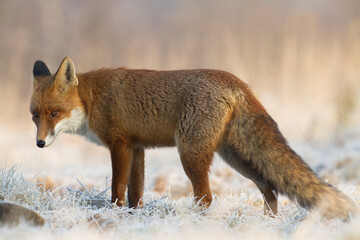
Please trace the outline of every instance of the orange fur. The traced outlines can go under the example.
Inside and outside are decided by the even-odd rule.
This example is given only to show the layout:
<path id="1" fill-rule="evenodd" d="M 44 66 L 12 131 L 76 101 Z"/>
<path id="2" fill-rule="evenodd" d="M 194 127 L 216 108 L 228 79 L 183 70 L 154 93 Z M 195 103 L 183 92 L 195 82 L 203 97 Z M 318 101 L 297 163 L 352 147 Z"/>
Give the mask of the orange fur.
<path id="1" fill-rule="evenodd" d="M 189 70 L 167 71 L 137 70 L 120 68 L 116 69 L 102 69 L 81 74 L 75 74 L 75 68 L 70 58 L 65 58 L 56 74 L 52 75 L 43 62 L 37 61 L 34 66 L 34 90 L 31 107 L 38 130 L 37 141 L 53 141 L 49 134 L 55 136 L 62 131 L 80 134 L 97 143 L 105 146 L 110 150 L 112 163 L 112 201 L 121 206 L 125 204 L 125 191 L 128 186 L 128 198 L 130 207 L 142 206 L 141 198 L 143 193 L 144 175 L 144 149 L 151 147 L 177 146 L 185 173 L 191 181 L 194 191 L 194 196 L 206 206 L 210 205 L 212 200 L 209 184 L 208 173 L 215 150 L 233 168 L 255 182 L 265 198 L 265 213 L 277 213 L 277 193 L 285 194 L 292 199 L 296 199 L 304 208 L 311 208 L 323 204 L 323 214 L 328 217 L 340 217 L 345 219 L 357 211 L 355 205 L 345 196 L 328 184 L 319 179 L 300 157 L 290 148 L 273 120 L 246 84 L 232 74 L 217 70 Z M 58 114 L 54 117 L 50 116 L 53 111 Z"/>

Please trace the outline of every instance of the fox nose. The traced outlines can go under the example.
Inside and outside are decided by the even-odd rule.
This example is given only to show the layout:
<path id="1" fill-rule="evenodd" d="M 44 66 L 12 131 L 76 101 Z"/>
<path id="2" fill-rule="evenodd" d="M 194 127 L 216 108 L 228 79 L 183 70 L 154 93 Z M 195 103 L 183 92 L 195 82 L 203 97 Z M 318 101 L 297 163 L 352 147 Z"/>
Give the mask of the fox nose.
<path id="1" fill-rule="evenodd" d="M 43 148 L 45 145 L 45 141 L 41 140 L 39 140 L 37 141 L 37 145 L 39 148 Z"/>

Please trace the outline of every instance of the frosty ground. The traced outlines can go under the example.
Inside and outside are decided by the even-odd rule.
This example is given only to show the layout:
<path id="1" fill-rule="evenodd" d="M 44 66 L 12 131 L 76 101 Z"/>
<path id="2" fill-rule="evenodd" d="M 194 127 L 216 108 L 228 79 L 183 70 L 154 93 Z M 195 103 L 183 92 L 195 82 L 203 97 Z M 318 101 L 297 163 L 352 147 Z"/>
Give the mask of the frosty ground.
<path id="1" fill-rule="evenodd" d="M 19 135 L 2 128 L 0 134 L 8 138 L 0 138 L 0 198 L 10 202 L 17 203 L 35 210 L 47 221 L 43 228 L 34 228 L 24 224 L 14 228 L 0 228 L 0 239 L 80 239 L 111 239 L 115 238 L 148 239 L 284 239 L 360 239 L 360 218 L 355 218 L 348 224 L 336 219 L 332 220 L 321 219 L 316 213 L 307 212 L 283 196 L 279 197 L 279 215 L 274 217 L 263 215 L 263 201 L 260 193 L 252 182 L 244 178 L 225 164 L 218 156 L 215 157 L 211 171 L 210 179 L 214 200 L 210 208 L 206 210 L 200 208 L 193 202 L 191 185 L 182 168 L 176 149 L 172 148 L 148 150 L 146 154 L 146 177 L 144 201 L 145 205 L 143 209 L 135 210 L 113 207 L 109 204 L 102 202 L 100 208 L 98 203 L 88 201 L 91 197 L 110 198 L 111 165 L 108 150 L 83 141 L 80 137 L 64 135 L 59 137 L 50 148 L 40 150 L 35 147 L 33 132 Z M 320 144 L 312 142 L 291 142 L 290 144 L 321 177 L 327 180 L 353 199 L 359 206 L 360 200 L 360 136 L 355 133 L 332 138 Z"/>

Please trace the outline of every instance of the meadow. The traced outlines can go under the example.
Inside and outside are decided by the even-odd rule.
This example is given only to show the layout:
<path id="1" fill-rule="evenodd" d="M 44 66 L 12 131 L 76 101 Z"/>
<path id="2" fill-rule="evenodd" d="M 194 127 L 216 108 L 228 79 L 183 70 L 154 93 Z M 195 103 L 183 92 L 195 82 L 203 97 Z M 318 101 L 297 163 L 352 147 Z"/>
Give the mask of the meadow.
<path id="1" fill-rule="evenodd" d="M 34 228 L 24 224 L 15 228 L 0 228 L 0 239 L 76 239 L 80 238 L 93 239 L 127 238 L 138 239 L 181 239 L 185 238 L 218 239 L 356 239 L 360 237 L 358 216 L 351 223 L 322 219 L 314 212 L 307 212 L 285 197 L 279 196 L 279 215 L 273 218 L 263 215 L 263 199 L 255 185 L 230 168 L 216 155 L 211 171 L 210 178 L 214 201 L 209 210 L 202 210 L 193 202 L 191 185 L 182 168 L 176 148 L 152 149 L 146 152 L 146 177 L 143 209 L 113 208 L 103 200 L 99 207 L 91 200 L 97 196 L 104 200 L 110 197 L 111 169 L 110 156 L 106 149 L 92 144 L 77 136 L 61 135 L 50 148 L 38 149 L 35 144 L 36 129 L 31 120 L 29 105 L 32 88 L 32 68 L 35 60 L 43 59 L 54 74 L 64 56 L 71 57 L 79 73 L 102 67 L 117 67 L 159 69 L 215 68 L 231 72 L 249 84 L 270 114 L 278 123 L 289 143 L 318 174 L 360 204 L 360 129 L 357 124 L 360 120 L 360 4 L 354 0 L 304 1 L 229 0 L 221 1 L 209 0 L 99 1 L 91 0 L 85 1 L 5 0 L 0 3 L 0 199 L 20 204 L 37 211 L 46 221 L 44 228 Z"/>

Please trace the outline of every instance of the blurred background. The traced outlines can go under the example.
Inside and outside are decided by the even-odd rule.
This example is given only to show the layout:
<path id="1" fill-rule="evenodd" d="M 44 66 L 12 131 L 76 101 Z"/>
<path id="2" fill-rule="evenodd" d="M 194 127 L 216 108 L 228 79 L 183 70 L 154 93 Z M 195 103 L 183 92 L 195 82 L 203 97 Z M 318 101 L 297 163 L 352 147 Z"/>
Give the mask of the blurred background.
<path id="1" fill-rule="evenodd" d="M 264 105 L 279 124 L 282 130 L 288 138 L 308 139 L 329 137 L 341 125 L 349 124 L 351 115 L 356 111 L 358 84 L 360 80 L 360 2 L 356 0 L 228 0 L 221 1 L 213 0 L 158 0 L 112 1 L 80 0 L 76 1 L 64 0 L 51 1 L 43 0 L 0 0 L 0 106 L 1 110 L 0 121 L 1 127 L 25 130 L 33 127 L 28 110 L 29 101 L 32 85 L 32 67 L 35 60 L 40 59 L 46 62 L 54 74 L 64 56 L 70 56 L 73 60 L 79 73 L 102 67 L 117 67 L 124 66 L 129 68 L 168 69 L 213 68 L 229 71 L 251 85 Z"/>
<path id="2" fill-rule="evenodd" d="M 268 111 L 279 124 L 281 130 L 290 141 L 322 142 L 335 139 L 344 132 L 357 133 L 360 117 L 359 97 L 360 93 L 360 0 L 212 0 L 135 0 L 131 1 L 111 0 L 104 1 L 90 0 L 35 0 L 0 0 L 0 164 L 20 162 L 46 164 L 46 161 L 75 162 L 77 158 L 95 159 L 106 158 L 105 168 L 110 171 L 107 151 L 83 142 L 84 148 L 79 147 L 80 137 L 61 136 L 50 149 L 38 150 L 35 145 L 35 128 L 28 109 L 32 87 L 32 69 L 34 61 L 42 59 L 54 74 L 65 55 L 71 57 L 79 73 L 103 67 L 119 67 L 155 69 L 159 70 L 203 68 L 221 69 L 233 73 L 251 86 Z"/>

